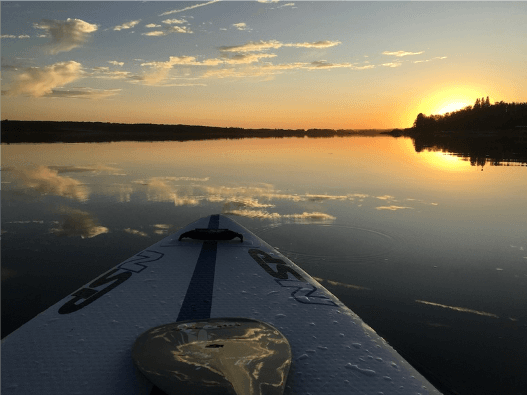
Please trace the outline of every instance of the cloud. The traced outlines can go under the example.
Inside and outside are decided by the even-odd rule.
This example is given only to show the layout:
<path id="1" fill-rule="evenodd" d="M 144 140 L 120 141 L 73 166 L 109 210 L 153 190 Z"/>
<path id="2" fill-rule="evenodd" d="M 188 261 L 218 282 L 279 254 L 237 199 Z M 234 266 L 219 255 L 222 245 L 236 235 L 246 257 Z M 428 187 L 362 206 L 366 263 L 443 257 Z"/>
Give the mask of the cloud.
<path id="1" fill-rule="evenodd" d="M 2 39 L 7 38 L 14 38 L 23 39 L 30 38 L 30 36 L 28 35 L 18 35 L 18 36 L 6 34 L 5 35 L 1 35 L 1 37 Z"/>
<path id="2" fill-rule="evenodd" d="M 199 204 L 199 199 L 193 197 L 185 196 L 181 196 L 170 186 L 163 180 L 154 178 L 147 182 L 148 191 L 147 194 L 147 200 L 151 201 L 168 202 L 173 202 L 175 206 L 188 205 L 194 206 Z"/>
<path id="3" fill-rule="evenodd" d="M 375 208 L 378 210 L 387 210 L 394 211 L 404 209 L 413 209 L 412 207 L 400 206 L 391 205 L 389 206 L 380 206 Z"/>
<path id="4" fill-rule="evenodd" d="M 315 62 L 311 62 L 309 67 L 306 68 L 313 70 L 316 69 L 322 69 L 341 68 L 349 68 L 353 67 L 353 65 L 349 63 L 343 63 L 339 64 L 329 63 L 325 61 L 313 61 Z"/>
<path id="5" fill-rule="evenodd" d="M 121 24 L 123 25 L 118 25 L 113 28 L 114 31 L 118 31 L 123 30 L 130 29 L 139 24 L 141 20 L 134 20 Z"/>
<path id="6" fill-rule="evenodd" d="M 54 88 L 63 86 L 78 79 L 82 76 L 81 71 L 81 64 L 75 61 L 61 62 L 42 68 L 35 67 L 27 68 L 21 73 L 15 76 L 15 80 L 11 87 L 4 93 L 9 96 L 23 95 L 27 95 L 35 97 L 39 97 L 51 94 Z"/>
<path id="7" fill-rule="evenodd" d="M 401 63 L 395 63 L 391 62 L 393 63 L 386 63 L 382 64 L 382 66 L 389 67 L 393 68 L 401 66 Z"/>
<path id="8" fill-rule="evenodd" d="M 125 228 L 124 231 L 131 234 L 140 236 L 144 237 L 148 237 L 148 234 L 144 232 L 137 230 L 129 228 Z"/>
<path id="9" fill-rule="evenodd" d="M 163 25 L 159 25 L 152 23 L 150 24 L 148 24 L 144 27 L 149 28 L 153 28 L 160 27 Z"/>
<path id="10" fill-rule="evenodd" d="M 399 57 L 400 57 L 412 55 L 418 55 L 424 53 L 424 51 L 416 52 L 399 51 L 393 52 L 385 51 L 381 54 L 386 55 L 394 56 Z"/>
<path id="11" fill-rule="evenodd" d="M 437 303 L 427 301 L 419 300 L 414 300 L 418 303 L 434 306 L 452 310 L 460 312 L 470 313 L 482 316 L 485 316 L 494 318 L 498 318 L 500 317 L 495 314 L 477 310 L 460 307 L 445 305 Z"/>
<path id="12" fill-rule="evenodd" d="M 285 44 L 283 45 L 287 47 L 306 48 L 325 48 L 332 47 L 338 45 L 342 44 L 341 43 L 340 41 L 333 41 L 323 40 L 325 41 L 320 41 L 309 43 L 310 42 L 298 43 L 293 43 Z"/>
<path id="13" fill-rule="evenodd" d="M 131 79 L 140 82 L 151 85 L 155 85 L 168 78 L 168 74 L 171 68 L 176 65 L 189 66 L 215 66 L 229 62 L 229 60 L 216 59 L 216 58 L 199 61 L 194 56 L 171 56 L 168 61 L 162 62 L 155 61 L 142 63 L 141 66 L 152 67 L 154 71 L 140 75 L 130 76 Z M 184 84 L 187 85 L 203 85 L 201 84 Z M 231 62 L 236 64 L 236 59 Z"/>
<path id="14" fill-rule="evenodd" d="M 270 213 L 264 210 L 236 209 L 232 210 L 224 211 L 223 214 L 241 216 L 245 217 L 261 219 L 278 220 L 282 219 L 291 220 L 295 222 L 325 222 L 332 221 L 336 219 L 336 217 L 324 213 L 318 212 L 313 212 L 311 213 L 305 212 L 301 214 L 288 214 Z"/>
<path id="15" fill-rule="evenodd" d="M 276 8 L 291 7 L 295 5 L 295 3 L 294 3 L 288 3 L 281 5 Z"/>
<path id="16" fill-rule="evenodd" d="M 163 16 L 172 14 L 186 11 L 200 7 L 209 5 L 217 2 L 221 0 L 213 0 L 206 3 L 202 3 L 195 5 L 187 7 L 180 9 L 173 10 L 165 12 L 159 15 L 159 16 Z"/>
<path id="17" fill-rule="evenodd" d="M 190 28 L 186 26 L 180 27 L 182 26 L 166 26 L 165 25 L 164 30 L 160 31 L 160 30 L 150 32 L 142 33 L 142 35 L 147 36 L 155 36 L 153 37 L 161 36 L 165 36 L 169 34 L 176 33 L 185 33 L 190 34 L 194 33 L 190 30 Z"/>
<path id="18" fill-rule="evenodd" d="M 124 62 L 113 61 L 109 61 L 107 62 L 115 66 L 121 66 L 121 68 L 124 64 Z"/>
<path id="19" fill-rule="evenodd" d="M 324 282 L 328 283 L 328 284 L 333 286 L 337 286 L 354 289 L 359 290 L 370 290 L 372 289 L 366 287 L 349 284 L 325 279 L 316 277 L 312 277 L 321 284 Z"/>
<path id="20" fill-rule="evenodd" d="M 183 19 L 168 19 L 161 21 L 166 24 L 180 24 L 187 23 L 187 21 Z"/>
<path id="21" fill-rule="evenodd" d="M 44 195 L 53 195 L 60 196 L 80 201 L 87 201 L 89 193 L 86 187 L 79 181 L 72 178 L 58 175 L 58 171 L 44 166 L 37 167 L 13 169 L 14 177 L 18 179 L 25 187 L 30 188 Z"/>
<path id="22" fill-rule="evenodd" d="M 306 194 L 305 196 L 307 200 L 312 201 L 320 202 L 330 200 L 347 200 L 350 198 L 346 195 L 330 195 L 310 194 Z"/>
<path id="23" fill-rule="evenodd" d="M 112 89 L 108 90 L 100 89 L 96 89 L 85 87 L 81 87 L 73 90 L 54 90 L 49 94 L 45 97 L 67 98 L 86 99 L 91 99 L 95 100 L 102 99 L 118 95 L 122 89 Z"/>
<path id="24" fill-rule="evenodd" d="M 85 75 L 93 78 L 112 79 L 122 79 L 131 78 L 131 73 L 127 71 L 117 70 L 112 70 L 108 67 L 95 67 L 90 74 L 86 73 Z"/>
<path id="25" fill-rule="evenodd" d="M 223 56 L 222 58 L 224 63 L 231 64 L 248 64 L 256 62 L 263 58 L 269 58 L 276 57 L 276 54 L 237 54 L 231 57 Z"/>
<path id="26" fill-rule="evenodd" d="M 63 216 L 63 220 L 59 227 L 50 229 L 50 232 L 60 236 L 74 237 L 79 236 L 82 238 L 91 238 L 101 234 L 107 233 L 109 232 L 108 228 L 98 225 L 96 219 L 90 213 L 79 210 L 70 208 L 62 208 Z"/>
<path id="27" fill-rule="evenodd" d="M 252 30 L 247 27 L 246 23 L 236 23 L 231 26 L 233 26 L 238 30 L 243 31 L 248 30 Z"/>
<path id="28" fill-rule="evenodd" d="M 327 40 L 314 42 L 294 43 L 282 43 L 276 40 L 272 40 L 266 41 L 261 40 L 256 42 L 250 41 L 242 45 L 230 46 L 222 46 L 218 49 L 223 52 L 254 52 L 263 51 L 271 49 L 277 49 L 283 47 L 308 48 L 326 48 L 335 46 L 342 43 L 339 41 L 331 41 Z"/>
<path id="29" fill-rule="evenodd" d="M 82 20 L 69 18 L 65 21 L 44 19 L 40 23 L 34 24 L 34 27 L 40 29 L 44 30 L 52 36 L 50 53 L 55 54 L 68 51 L 80 46 L 86 42 L 89 37 L 89 34 L 97 31 L 98 27 L 96 24 L 91 24 Z"/>
<path id="30" fill-rule="evenodd" d="M 167 34 L 166 32 L 160 31 L 154 31 L 152 32 L 142 33 L 142 35 L 149 36 L 163 36 Z"/>
<path id="31" fill-rule="evenodd" d="M 241 45 L 231 46 L 223 46 L 219 47 L 219 50 L 225 52 L 245 52 L 264 51 L 270 49 L 275 49 L 279 48 L 284 45 L 278 41 L 274 40 L 266 41 L 261 40 L 256 42 L 250 41 L 246 43 Z"/>
<path id="32" fill-rule="evenodd" d="M 271 204 L 260 203 L 257 199 L 249 197 L 233 197 L 227 199 L 223 207 L 223 211 L 231 211 L 249 208 L 266 208 L 275 207 L 275 205 Z"/>
<path id="33" fill-rule="evenodd" d="M 352 68 L 355 70 L 364 70 L 376 68 L 375 67 L 374 65 L 365 65 L 363 66 L 353 66 Z"/>

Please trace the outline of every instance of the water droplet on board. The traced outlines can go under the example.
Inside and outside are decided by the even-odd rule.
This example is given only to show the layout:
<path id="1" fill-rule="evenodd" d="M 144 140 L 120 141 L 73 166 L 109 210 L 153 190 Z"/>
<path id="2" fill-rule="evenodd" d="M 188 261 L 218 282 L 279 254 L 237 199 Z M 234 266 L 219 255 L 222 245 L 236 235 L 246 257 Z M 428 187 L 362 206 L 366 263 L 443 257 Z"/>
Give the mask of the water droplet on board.
<path id="1" fill-rule="evenodd" d="M 362 345 L 360 344 L 362 343 L 352 343 L 352 346 L 358 349 L 360 349 Z"/>
<path id="2" fill-rule="evenodd" d="M 283 318 L 287 316 L 284 314 L 278 314 L 274 317 L 279 318 Z"/>
<path id="3" fill-rule="evenodd" d="M 376 375 L 376 372 L 374 370 L 361 368 L 356 365 L 352 365 L 351 363 L 347 363 L 349 364 L 345 365 L 345 368 L 359 372 L 367 376 L 369 376 L 371 377 Z"/>
<path id="4" fill-rule="evenodd" d="M 304 354 L 299 357 L 297 358 L 300 360 L 306 359 L 310 357 L 306 354 Z"/>

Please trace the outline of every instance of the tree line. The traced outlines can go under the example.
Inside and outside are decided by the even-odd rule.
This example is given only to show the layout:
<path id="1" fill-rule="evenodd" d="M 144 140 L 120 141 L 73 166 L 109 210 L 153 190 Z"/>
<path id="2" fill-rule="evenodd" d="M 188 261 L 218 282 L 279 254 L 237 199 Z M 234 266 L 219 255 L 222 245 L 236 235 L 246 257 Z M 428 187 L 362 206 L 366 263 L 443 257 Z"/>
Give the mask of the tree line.
<path id="1" fill-rule="evenodd" d="M 486 98 L 478 98 L 473 106 L 469 106 L 457 111 L 447 113 L 443 115 L 433 115 L 427 116 L 422 113 L 418 114 L 413 125 L 413 129 L 420 131 L 479 131 L 502 130 L 513 129 L 518 126 L 527 126 L 527 102 L 521 103 L 506 103 L 502 101 L 490 104 L 488 95 Z"/>

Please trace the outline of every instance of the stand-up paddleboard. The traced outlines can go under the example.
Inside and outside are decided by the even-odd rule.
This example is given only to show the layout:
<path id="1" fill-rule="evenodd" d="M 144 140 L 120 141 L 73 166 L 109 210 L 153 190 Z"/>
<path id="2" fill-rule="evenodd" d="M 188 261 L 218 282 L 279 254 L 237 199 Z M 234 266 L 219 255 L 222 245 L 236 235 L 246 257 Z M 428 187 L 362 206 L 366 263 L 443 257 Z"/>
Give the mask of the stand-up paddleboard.
<path id="1" fill-rule="evenodd" d="M 226 393 L 255 394 L 254 385 L 266 365 L 276 388 L 280 387 L 287 394 L 439 394 L 433 386 L 356 315 L 327 290 L 291 261 L 236 222 L 222 215 L 211 215 L 190 224 L 113 268 L 45 311 L 2 340 L 2 394 L 129 394 L 152 395 L 175 388 L 174 393 L 192 393 L 189 388 L 217 381 Z M 164 365 L 163 353 L 175 356 L 171 362 L 179 364 L 173 377 L 165 373 L 174 370 Z M 154 382 L 164 368 L 166 381 Z M 257 361 L 256 348 L 265 358 Z M 180 385 L 187 385 L 187 392 L 179 392 Z M 232 377 L 243 377 L 237 385 Z M 280 355 L 276 360 L 267 356 Z"/>

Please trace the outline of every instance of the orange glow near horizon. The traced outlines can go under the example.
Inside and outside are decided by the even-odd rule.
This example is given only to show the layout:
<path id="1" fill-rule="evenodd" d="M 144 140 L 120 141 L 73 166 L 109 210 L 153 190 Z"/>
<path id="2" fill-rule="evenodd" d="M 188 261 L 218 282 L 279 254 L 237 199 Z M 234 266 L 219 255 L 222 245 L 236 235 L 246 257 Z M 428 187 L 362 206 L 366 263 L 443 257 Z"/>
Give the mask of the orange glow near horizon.
<path id="1" fill-rule="evenodd" d="M 490 103 L 494 103 L 494 99 L 486 89 L 475 85 L 464 85 L 460 86 L 438 86 L 423 92 L 422 96 L 413 99 L 408 107 L 405 123 L 410 127 L 419 113 L 427 115 L 443 115 L 449 112 L 453 112 L 461 109 L 467 106 L 473 106 L 477 98 L 489 96 Z"/>

